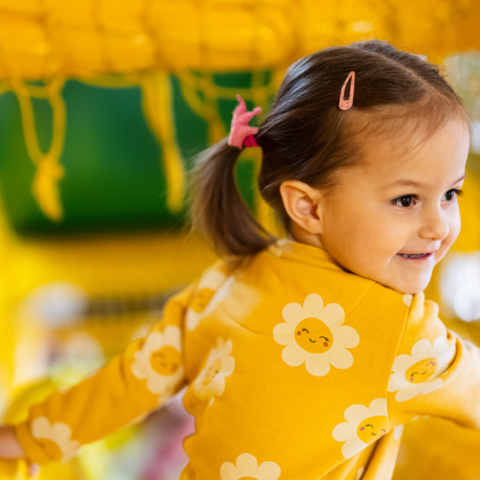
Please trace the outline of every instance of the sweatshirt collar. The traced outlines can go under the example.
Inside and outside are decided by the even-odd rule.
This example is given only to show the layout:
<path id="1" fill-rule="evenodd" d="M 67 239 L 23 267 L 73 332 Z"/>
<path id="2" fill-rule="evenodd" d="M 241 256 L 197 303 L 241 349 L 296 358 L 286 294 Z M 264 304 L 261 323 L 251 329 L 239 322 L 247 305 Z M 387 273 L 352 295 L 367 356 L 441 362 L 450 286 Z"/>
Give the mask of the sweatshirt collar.
<path id="1" fill-rule="evenodd" d="M 286 238 L 280 239 L 268 248 L 269 252 L 278 257 L 314 264 L 327 268 L 339 271 L 346 271 L 336 263 L 332 256 L 324 249 L 319 247 L 297 242 Z"/>

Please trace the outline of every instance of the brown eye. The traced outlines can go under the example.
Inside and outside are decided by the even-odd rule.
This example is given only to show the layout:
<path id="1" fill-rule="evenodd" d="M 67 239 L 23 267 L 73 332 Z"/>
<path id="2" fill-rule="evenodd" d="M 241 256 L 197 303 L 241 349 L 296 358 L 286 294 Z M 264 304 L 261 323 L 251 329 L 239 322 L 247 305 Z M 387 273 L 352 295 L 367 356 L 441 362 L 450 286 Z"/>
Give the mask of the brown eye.
<path id="1" fill-rule="evenodd" d="M 450 202 L 456 198 L 457 197 L 462 195 L 463 193 L 463 191 L 459 189 L 455 189 L 455 188 L 444 193 L 442 197 L 442 201 L 445 201 Z"/>
<path id="2" fill-rule="evenodd" d="M 454 197 L 457 192 L 455 189 L 451 189 L 444 194 L 445 198 L 446 201 L 450 201 L 453 200 Z"/>
<path id="3" fill-rule="evenodd" d="M 405 196 L 399 197 L 396 199 L 395 200 L 395 205 L 400 206 L 406 208 L 410 207 L 413 203 L 413 196 L 411 195 L 407 195 Z"/>

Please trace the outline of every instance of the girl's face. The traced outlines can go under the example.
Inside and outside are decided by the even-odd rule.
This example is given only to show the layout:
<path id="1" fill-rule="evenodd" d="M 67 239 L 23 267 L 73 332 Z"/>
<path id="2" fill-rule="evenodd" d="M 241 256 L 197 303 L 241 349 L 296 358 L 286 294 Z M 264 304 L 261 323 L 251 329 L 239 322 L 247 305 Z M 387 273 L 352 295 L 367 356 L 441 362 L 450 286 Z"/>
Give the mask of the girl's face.
<path id="1" fill-rule="evenodd" d="M 426 141 L 407 154 L 399 153 L 394 141 L 377 142 L 366 154 L 366 162 L 340 173 L 338 187 L 322 201 L 323 205 L 319 211 L 322 224 L 322 232 L 319 236 L 319 242 L 344 269 L 374 280 L 386 286 L 405 293 L 414 294 L 423 290 L 429 283 L 433 268 L 444 256 L 458 236 L 460 229 L 460 217 L 457 196 L 465 177 L 465 165 L 469 148 L 469 132 L 464 124 L 453 120 L 448 122 Z"/>

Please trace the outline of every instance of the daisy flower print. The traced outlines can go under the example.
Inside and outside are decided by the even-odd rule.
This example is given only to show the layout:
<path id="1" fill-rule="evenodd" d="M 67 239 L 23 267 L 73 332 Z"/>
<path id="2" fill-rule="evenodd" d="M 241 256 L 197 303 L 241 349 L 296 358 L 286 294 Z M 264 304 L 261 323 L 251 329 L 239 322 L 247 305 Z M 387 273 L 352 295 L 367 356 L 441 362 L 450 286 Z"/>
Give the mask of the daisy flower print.
<path id="1" fill-rule="evenodd" d="M 230 462 L 223 463 L 220 470 L 220 474 L 221 480 L 249 480 L 253 479 L 258 480 L 276 480 L 280 477 L 281 471 L 279 465 L 273 462 L 269 461 L 264 462 L 259 465 L 257 459 L 252 455 L 248 453 L 243 453 L 237 457 L 235 466 Z"/>
<path id="2" fill-rule="evenodd" d="M 37 439 L 44 449 L 54 458 L 62 461 L 62 463 L 66 463 L 76 455 L 80 445 L 80 443 L 71 439 L 71 429 L 67 424 L 60 422 L 52 423 L 45 417 L 37 417 L 32 422 L 31 426 L 32 436 Z"/>
<path id="3" fill-rule="evenodd" d="M 181 332 L 179 328 L 172 325 L 167 325 L 163 331 L 155 331 L 150 333 L 145 339 L 142 349 L 135 353 L 135 359 L 131 366 L 132 374 L 139 379 L 145 380 L 148 390 L 155 395 L 161 395 L 160 400 L 164 397 L 162 396 L 171 392 L 183 377 L 184 368 L 182 364 L 181 347 Z"/>
<path id="4" fill-rule="evenodd" d="M 199 282 L 198 288 L 190 305 L 187 311 L 186 318 L 186 323 L 187 329 L 192 330 L 198 325 L 201 320 L 214 311 L 219 302 L 227 296 L 230 286 L 233 281 L 233 276 L 227 279 L 227 277 L 222 271 L 211 268 L 205 272 Z"/>
<path id="5" fill-rule="evenodd" d="M 364 449 L 389 431 L 389 424 L 386 399 L 382 398 L 377 398 L 371 402 L 368 408 L 361 404 L 352 405 L 345 410 L 344 416 L 347 422 L 341 423 L 336 426 L 332 433 L 333 438 L 340 442 L 345 442 L 342 448 L 342 452 L 345 458 L 349 459 Z"/>
<path id="6" fill-rule="evenodd" d="M 217 347 L 211 350 L 207 359 L 205 366 L 196 379 L 193 384 L 194 391 L 200 399 L 205 400 L 210 399 L 210 404 L 213 403 L 214 396 L 220 397 L 223 393 L 225 388 L 225 377 L 229 376 L 233 373 L 235 366 L 235 359 L 230 354 L 232 350 L 232 340 L 225 341 L 221 338 L 217 339 Z"/>
<path id="7" fill-rule="evenodd" d="M 331 365 L 340 369 L 349 368 L 353 363 L 353 355 L 346 349 L 356 347 L 360 339 L 356 330 L 349 326 L 342 325 L 345 318 L 344 310 L 339 304 L 331 303 L 325 306 L 322 297 L 317 294 L 311 294 L 306 297 L 303 306 L 298 303 L 289 303 L 283 310 L 283 319 L 286 321 L 276 325 L 273 331 L 274 340 L 281 345 L 285 345 L 282 354 L 283 361 L 289 366 L 296 367 L 305 363 L 306 370 L 313 376 L 323 376 L 329 373 Z"/>
<path id="8" fill-rule="evenodd" d="M 406 354 L 397 356 L 393 364 L 388 387 L 388 392 L 397 392 L 395 396 L 396 401 L 401 402 L 407 401 L 419 395 L 424 395 L 442 387 L 443 383 L 442 379 L 437 378 L 446 370 L 454 355 L 455 349 L 453 346 L 449 348 L 445 340 L 441 337 L 437 337 L 433 344 L 427 339 L 421 339 L 413 345 L 410 355 Z"/>

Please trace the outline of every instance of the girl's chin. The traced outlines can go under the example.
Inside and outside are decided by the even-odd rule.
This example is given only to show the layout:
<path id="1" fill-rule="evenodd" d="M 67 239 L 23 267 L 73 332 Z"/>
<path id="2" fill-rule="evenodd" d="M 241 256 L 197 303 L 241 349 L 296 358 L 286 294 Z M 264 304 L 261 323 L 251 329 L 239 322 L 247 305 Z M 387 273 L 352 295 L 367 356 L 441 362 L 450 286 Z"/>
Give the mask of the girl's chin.
<path id="1" fill-rule="evenodd" d="M 410 276 L 406 278 L 398 278 L 394 279 L 390 282 L 387 281 L 384 285 L 405 294 L 409 294 L 414 295 L 423 291 L 428 285 L 431 279 L 432 273 L 431 271 L 411 278 Z"/>
<path id="2" fill-rule="evenodd" d="M 374 281 L 388 288 L 395 290 L 404 294 L 409 294 L 413 295 L 421 292 L 427 287 L 430 282 L 435 262 L 431 261 L 423 263 L 422 267 L 404 268 L 402 264 L 398 265 L 395 261 L 385 265 L 381 265 L 379 269 L 382 272 L 377 274 L 375 269 L 364 270 L 360 269 L 354 270 L 350 270 L 342 266 L 345 271 L 356 274 Z"/>

